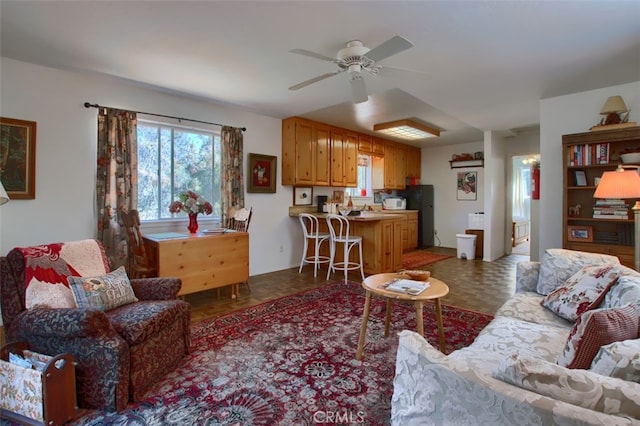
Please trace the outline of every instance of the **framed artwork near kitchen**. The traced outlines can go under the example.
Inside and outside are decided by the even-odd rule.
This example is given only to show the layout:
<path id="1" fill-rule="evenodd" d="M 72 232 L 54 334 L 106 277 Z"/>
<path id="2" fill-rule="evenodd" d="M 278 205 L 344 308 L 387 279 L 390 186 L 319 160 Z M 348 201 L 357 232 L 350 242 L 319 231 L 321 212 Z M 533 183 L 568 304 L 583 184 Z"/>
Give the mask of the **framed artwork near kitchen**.
<path id="1" fill-rule="evenodd" d="M 293 204 L 296 205 L 312 205 L 313 195 L 313 187 L 294 187 L 293 190 L 294 197 Z"/>
<path id="2" fill-rule="evenodd" d="M 477 171 L 469 171 L 467 172 L 457 172 L 457 200 L 477 200 Z"/>
<path id="3" fill-rule="evenodd" d="M 0 179 L 10 199 L 35 199 L 35 172 L 36 126 L 36 122 L 0 117 Z"/>
<path id="4" fill-rule="evenodd" d="M 247 192 L 252 193 L 276 193 L 277 168 L 277 157 L 268 155 L 249 153 L 248 172 Z"/>

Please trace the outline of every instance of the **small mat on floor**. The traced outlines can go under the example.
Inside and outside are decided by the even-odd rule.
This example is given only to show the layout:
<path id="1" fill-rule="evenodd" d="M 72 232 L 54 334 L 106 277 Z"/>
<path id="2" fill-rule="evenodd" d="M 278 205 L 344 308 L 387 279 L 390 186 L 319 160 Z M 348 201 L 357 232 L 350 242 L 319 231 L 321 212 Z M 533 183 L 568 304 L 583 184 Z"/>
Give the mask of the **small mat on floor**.
<path id="1" fill-rule="evenodd" d="M 403 254 L 402 260 L 402 264 L 403 268 L 408 270 L 415 269 L 447 259 L 455 256 L 450 255 L 429 252 L 422 250 L 417 250 Z"/>

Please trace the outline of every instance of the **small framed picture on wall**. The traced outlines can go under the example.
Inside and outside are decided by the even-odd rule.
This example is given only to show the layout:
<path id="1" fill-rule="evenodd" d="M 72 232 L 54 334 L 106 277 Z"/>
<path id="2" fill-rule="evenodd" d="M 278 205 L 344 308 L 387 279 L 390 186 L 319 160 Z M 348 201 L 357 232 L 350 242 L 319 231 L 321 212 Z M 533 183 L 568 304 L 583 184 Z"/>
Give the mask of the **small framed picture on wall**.
<path id="1" fill-rule="evenodd" d="M 469 171 L 467 172 L 457 172 L 457 200 L 477 200 L 477 171 Z"/>
<path id="2" fill-rule="evenodd" d="M 294 187 L 294 196 L 293 205 L 311 205 L 313 197 L 313 187 Z"/>

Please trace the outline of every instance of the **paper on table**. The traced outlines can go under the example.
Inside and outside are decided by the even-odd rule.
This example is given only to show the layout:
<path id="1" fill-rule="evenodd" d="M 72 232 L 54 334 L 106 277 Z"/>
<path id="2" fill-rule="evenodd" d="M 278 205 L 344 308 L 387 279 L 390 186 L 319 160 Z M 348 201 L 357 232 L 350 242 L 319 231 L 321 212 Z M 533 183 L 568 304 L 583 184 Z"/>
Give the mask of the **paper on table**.
<path id="1" fill-rule="evenodd" d="M 429 288 L 430 284 L 429 282 L 418 281 L 405 279 L 398 279 L 385 283 L 383 287 L 387 290 L 401 293 L 405 293 L 413 295 L 416 295 Z"/>

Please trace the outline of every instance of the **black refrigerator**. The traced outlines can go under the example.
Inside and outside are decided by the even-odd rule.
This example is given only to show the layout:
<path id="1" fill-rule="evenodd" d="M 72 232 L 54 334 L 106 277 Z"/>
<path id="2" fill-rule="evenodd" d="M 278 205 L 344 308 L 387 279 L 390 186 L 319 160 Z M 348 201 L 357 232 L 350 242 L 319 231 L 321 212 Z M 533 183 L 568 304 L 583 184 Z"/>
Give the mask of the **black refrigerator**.
<path id="1" fill-rule="evenodd" d="M 406 198 L 406 208 L 409 210 L 418 210 L 418 248 L 434 246 L 434 189 L 433 185 L 418 185 L 416 186 L 409 186 L 404 190 L 398 192 L 398 196 Z"/>

